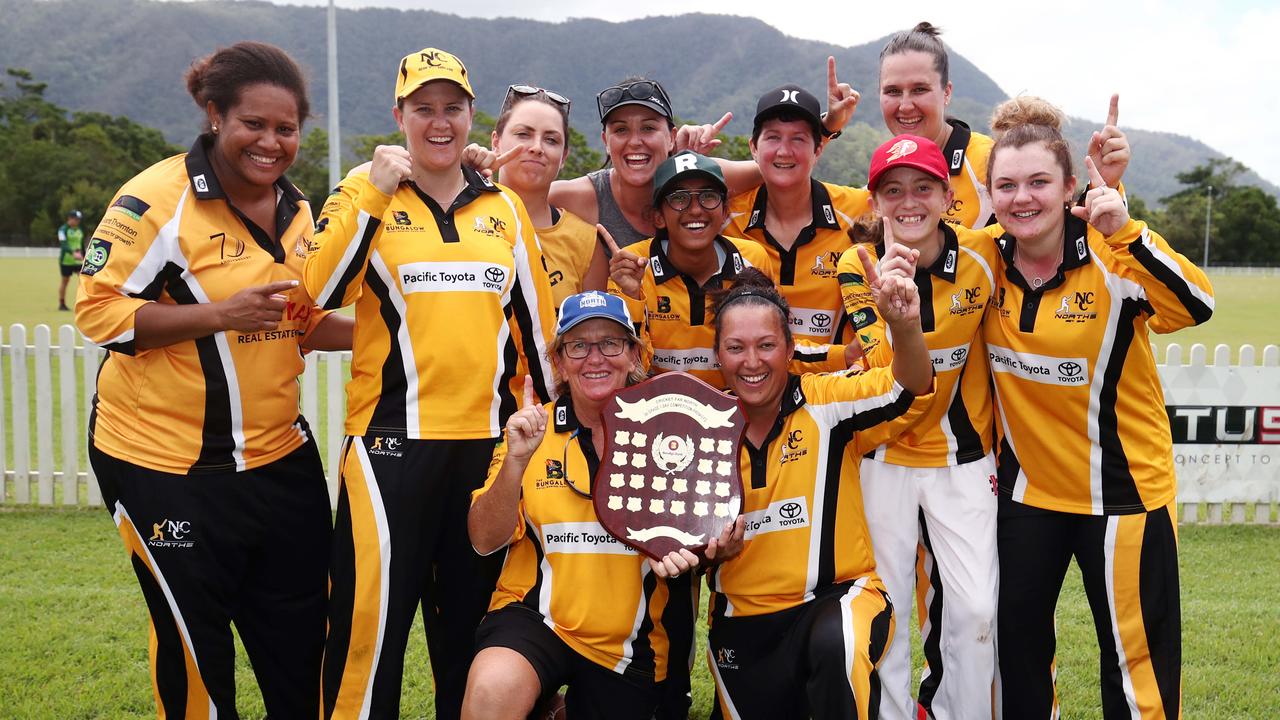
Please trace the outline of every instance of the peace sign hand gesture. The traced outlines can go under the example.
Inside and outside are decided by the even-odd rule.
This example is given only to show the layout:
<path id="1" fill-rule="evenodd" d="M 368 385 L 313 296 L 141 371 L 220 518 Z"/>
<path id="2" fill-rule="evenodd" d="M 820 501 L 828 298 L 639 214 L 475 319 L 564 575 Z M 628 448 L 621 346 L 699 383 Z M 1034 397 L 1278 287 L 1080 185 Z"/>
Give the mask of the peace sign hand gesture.
<path id="1" fill-rule="evenodd" d="M 1109 237 L 1117 233 L 1129 222 L 1130 216 L 1123 200 L 1116 189 L 1108 186 L 1091 157 L 1086 157 L 1084 163 L 1089 176 L 1091 187 L 1086 195 L 1084 207 L 1075 206 L 1070 209 L 1074 216 L 1084 220 L 1104 236 Z"/>

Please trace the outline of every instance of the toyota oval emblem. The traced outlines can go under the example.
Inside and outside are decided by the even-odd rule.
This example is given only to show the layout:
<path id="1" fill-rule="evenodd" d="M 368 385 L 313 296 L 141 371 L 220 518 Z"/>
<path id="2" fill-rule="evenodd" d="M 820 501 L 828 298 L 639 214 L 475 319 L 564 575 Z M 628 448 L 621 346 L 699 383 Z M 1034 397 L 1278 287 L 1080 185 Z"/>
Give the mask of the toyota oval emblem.
<path id="1" fill-rule="evenodd" d="M 779 512 L 782 517 L 786 519 L 793 519 L 799 516 L 801 512 L 801 507 L 799 503 L 793 502 L 789 502 L 784 504 L 779 508 Z"/>
<path id="2" fill-rule="evenodd" d="M 823 313 L 815 313 L 812 317 L 811 321 L 813 326 L 819 328 L 825 328 L 831 325 L 832 319 L 830 315 Z"/>
<path id="3" fill-rule="evenodd" d="M 498 283 L 502 282 L 505 277 L 505 273 L 501 268 L 495 267 L 488 267 L 484 272 L 486 279 L 491 282 Z"/>
<path id="4" fill-rule="evenodd" d="M 1071 378 L 1079 376 L 1082 372 L 1082 366 L 1078 363 L 1069 361 L 1067 362 L 1063 362 L 1058 365 L 1059 372 L 1066 377 Z"/>
<path id="5" fill-rule="evenodd" d="M 965 359 L 967 353 L 967 349 L 963 348 L 958 348 L 952 352 L 951 359 L 955 362 L 959 362 Z"/>

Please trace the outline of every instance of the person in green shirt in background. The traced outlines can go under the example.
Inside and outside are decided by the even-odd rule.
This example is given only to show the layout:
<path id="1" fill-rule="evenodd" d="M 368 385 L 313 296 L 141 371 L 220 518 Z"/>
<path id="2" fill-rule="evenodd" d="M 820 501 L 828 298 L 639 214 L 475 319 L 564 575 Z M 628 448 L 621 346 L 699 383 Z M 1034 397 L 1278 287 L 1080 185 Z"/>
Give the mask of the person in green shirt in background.
<path id="1" fill-rule="evenodd" d="M 58 310 L 69 312 L 70 308 L 65 304 L 65 295 L 69 280 L 80 268 L 83 262 L 84 232 L 80 225 L 83 218 L 81 211 L 72 209 L 68 214 L 66 222 L 58 228 L 58 237 L 60 245 L 59 267 L 61 274 L 61 282 L 59 288 L 59 303 Z"/>

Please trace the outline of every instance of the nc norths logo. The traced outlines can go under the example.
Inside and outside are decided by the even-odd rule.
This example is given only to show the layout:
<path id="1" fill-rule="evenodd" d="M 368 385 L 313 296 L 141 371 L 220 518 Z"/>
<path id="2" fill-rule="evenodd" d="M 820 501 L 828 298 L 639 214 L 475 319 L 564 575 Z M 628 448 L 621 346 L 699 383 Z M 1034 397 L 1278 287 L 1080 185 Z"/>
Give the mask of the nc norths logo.
<path id="1" fill-rule="evenodd" d="M 404 439 L 399 437 L 381 436 L 372 436 L 368 451 L 370 455 L 386 456 L 399 458 L 403 456 L 403 447 Z"/>
<path id="2" fill-rule="evenodd" d="M 162 519 L 158 522 L 152 523 L 152 533 L 147 542 L 149 546 L 157 548 L 189 548 L 194 546 L 192 522 L 183 520 Z"/>

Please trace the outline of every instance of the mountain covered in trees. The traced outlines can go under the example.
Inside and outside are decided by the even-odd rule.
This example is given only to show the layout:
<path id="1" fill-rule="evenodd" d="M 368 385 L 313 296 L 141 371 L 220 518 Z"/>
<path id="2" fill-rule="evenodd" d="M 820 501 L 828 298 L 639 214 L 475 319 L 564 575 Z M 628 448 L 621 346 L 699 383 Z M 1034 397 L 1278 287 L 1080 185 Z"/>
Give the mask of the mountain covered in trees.
<path id="1" fill-rule="evenodd" d="M 689 121 L 712 122 L 727 110 L 735 113 L 726 133 L 748 135 L 755 102 L 763 91 L 786 82 L 799 82 L 823 96 L 826 55 L 836 56 L 841 79 L 862 90 L 865 100 L 845 138 L 831 146 L 819 170 L 823 178 L 852 184 L 864 181 L 868 152 L 888 135 L 879 116 L 874 93 L 878 55 L 883 39 L 850 48 L 788 37 L 759 20 L 719 15 L 656 17 L 619 23 L 587 19 L 550 23 L 510 18 L 483 20 L 429 11 L 367 8 L 338 10 L 340 111 L 344 137 L 392 132 L 393 67 L 405 53 L 428 45 L 447 48 L 467 61 L 481 109 L 494 113 L 509 83 L 528 83 L 553 88 L 575 100 L 572 121 L 594 147 L 600 147 L 594 93 L 632 74 L 659 78 L 669 90 L 678 114 Z M 193 58 L 239 40 L 254 39 L 278 44 L 296 57 L 310 74 L 314 117 L 310 126 L 323 128 L 327 101 L 325 8 L 278 6 L 263 2 L 157 2 L 149 0 L 0 0 L 0 67 L 25 68 L 47 85 L 46 99 L 68 109 L 121 115 L 161 131 L 169 141 L 186 147 L 202 119 L 184 90 L 181 75 Z M 1222 154 L 1188 137 L 1128 129 L 1136 156 L 1125 182 L 1131 193 L 1154 202 L 1181 189 L 1175 176 Z M 951 111 L 977 129 L 984 129 L 992 107 L 1007 95 L 980 69 L 953 52 L 951 70 L 955 93 Z M 1082 144 L 1096 124 L 1078 119 L 1068 128 L 1074 143 Z M 1277 191 L 1249 172 L 1241 180 Z"/>

